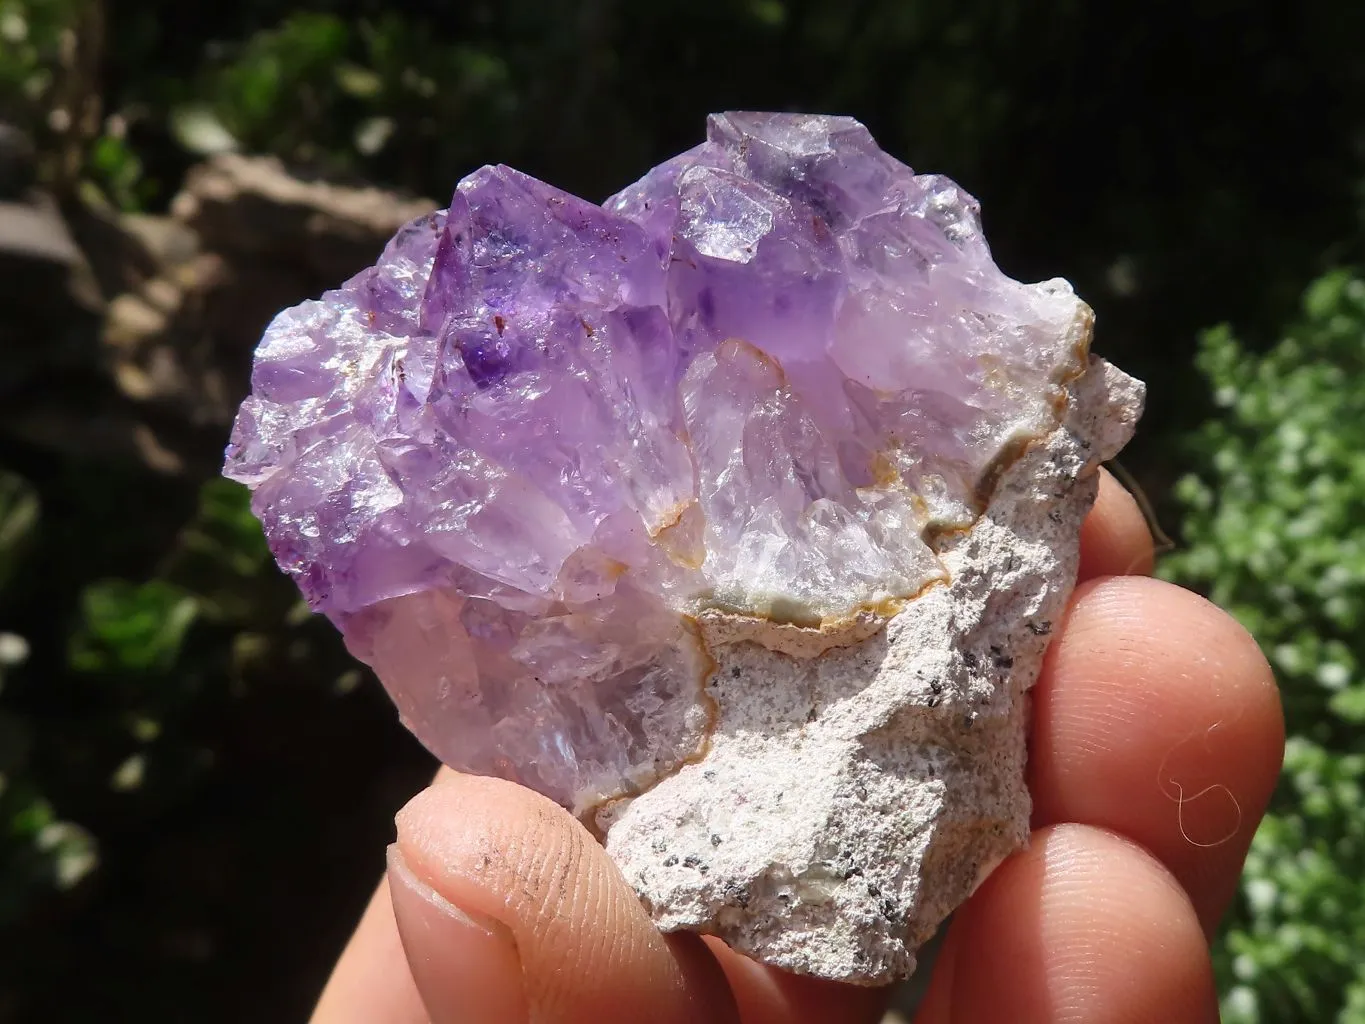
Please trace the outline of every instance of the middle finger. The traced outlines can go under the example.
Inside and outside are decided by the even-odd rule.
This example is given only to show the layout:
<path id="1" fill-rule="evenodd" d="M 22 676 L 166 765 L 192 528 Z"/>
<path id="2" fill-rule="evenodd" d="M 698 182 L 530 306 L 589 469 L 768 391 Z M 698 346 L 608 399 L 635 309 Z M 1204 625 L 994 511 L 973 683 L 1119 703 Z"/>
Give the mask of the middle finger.
<path id="1" fill-rule="evenodd" d="M 1211 933 L 1232 895 L 1245 854 L 1276 780 L 1283 752 L 1283 727 L 1279 699 L 1271 671 L 1251 637 L 1231 617 L 1194 594 L 1160 581 L 1138 577 L 1113 577 L 1079 586 L 1064 624 L 1047 657 L 1037 689 L 1029 768 L 1035 827 L 1072 822 L 1113 830 L 1140 844 L 1160 859 L 1188 891 L 1206 930 Z"/>

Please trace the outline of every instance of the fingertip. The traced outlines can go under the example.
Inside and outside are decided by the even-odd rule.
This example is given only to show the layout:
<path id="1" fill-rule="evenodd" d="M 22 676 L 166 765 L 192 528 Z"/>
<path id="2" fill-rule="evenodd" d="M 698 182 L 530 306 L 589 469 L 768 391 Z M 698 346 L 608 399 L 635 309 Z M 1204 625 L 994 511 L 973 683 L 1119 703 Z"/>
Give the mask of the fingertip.
<path id="1" fill-rule="evenodd" d="M 940 951 L 932 966 L 932 972 L 923 1000 L 917 1009 L 913 1024 L 950 1024 L 952 1017 L 952 997 L 958 948 L 958 930 L 949 923 L 942 926 L 946 930 Z"/>
<path id="2" fill-rule="evenodd" d="M 1105 1021 L 1121 1024 L 1155 1021 L 1216 1022 L 1218 1011 L 1211 966 L 1198 917 L 1182 888 L 1161 864 L 1135 844 L 1110 833 L 1078 824 L 1037 831 L 1029 848 L 1003 864 L 958 914 L 953 925 L 957 943 L 948 1020 L 956 1024 Z"/>
<path id="3" fill-rule="evenodd" d="M 1082 580 L 1111 575 L 1147 575 L 1152 571 L 1154 560 L 1154 544 L 1147 518 L 1136 498 L 1107 470 L 1100 468 L 1099 485 L 1095 502 L 1082 524 L 1079 575 Z"/>
<path id="4" fill-rule="evenodd" d="M 694 937 L 665 937 L 658 932 L 636 896 L 600 846 L 572 816 L 542 796 L 503 780 L 451 774 L 414 797 L 397 815 L 398 847 L 403 863 L 418 880 L 475 921 L 493 921 L 507 929 L 518 953 L 533 1018 L 574 1024 L 607 1020 L 650 1020 L 652 1024 L 733 1019 L 733 1008 L 719 967 Z"/>
<path id="5" fill-rule="evenodd" d="M 1232 896 L 1249 843 L 1277 780 L 1283 749 L 1283 718 L 1273 674 L 1255 642 L 1235 620 L 1199 596 L 1159 580 L 1129 577 L 1099 579 L 1080 586 L 1049 654 L 1037 688 L 1029 767 L 1035 826 L 1068 822 L 1090 824 L 1128 836 L 1159 857 L 1189 892 L 1210 934 Z"/>
<path id="6" fill-rule="evenodd" d="M 735 998 L 741 1020 L 746 1024 L 873 1024 L 883 1019 L 890 991 L 884 987 L 861 987 L 783 971 L 759 963 L 731 949 L 719 938 L 707 936 L 704 941 L 723 970 Z"/>
<path id="7" fill-rule="evenodd" d="M 412 977 L 433 1024 L 454 1024 L 465 1021 L 493 1021 L 520 1024 L 531 1020 L 526 985 L 517 945 L 511 930 L 498 920 L 461 909 L 414 871 L 396 843 L 388 849 L 387 876 L 394 915 Z"/>

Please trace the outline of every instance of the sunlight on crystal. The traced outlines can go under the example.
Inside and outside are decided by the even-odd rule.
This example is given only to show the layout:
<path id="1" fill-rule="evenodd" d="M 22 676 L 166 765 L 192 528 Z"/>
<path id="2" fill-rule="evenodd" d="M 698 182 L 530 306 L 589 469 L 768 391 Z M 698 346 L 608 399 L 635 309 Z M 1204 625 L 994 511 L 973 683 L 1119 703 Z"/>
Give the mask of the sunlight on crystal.
<path id="1" fill-rule="evenodd" d="M 375 265 L 321 298 L 281 313 L 264 336 L 228 452 L 226 474 L 249 485 L 277 561 L 385 682 L 409 725 L 447 764 L 516 778 L 574 807 L 643 786 L 697 750 L 707 724 L 700 686 L 708 667 L 690 619 L 708 607 L 817 626 L 913 596 L 944 574 L 932 538 L 976 517 L 1003 459 L 1055 425 L 1061 387 L 1084 368 L 1088 311 L 1063 281 L 1027 286 L 1006 278 L 991 261 L 974 199 L 941 175 L 919 175 L 879 148 L 861 123 L 837 116 L 732 113 L 711 117 L 706 141 L 597 206 L 504 166 L 483 167 L 460 182 L 449 208 L 406 226 Z"/>

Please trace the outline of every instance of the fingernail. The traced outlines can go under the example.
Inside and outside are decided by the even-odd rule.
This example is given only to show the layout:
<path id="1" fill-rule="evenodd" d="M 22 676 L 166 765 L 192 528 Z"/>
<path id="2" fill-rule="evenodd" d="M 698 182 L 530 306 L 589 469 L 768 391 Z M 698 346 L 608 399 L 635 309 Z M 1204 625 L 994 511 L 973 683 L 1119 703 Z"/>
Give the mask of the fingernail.
<path id="1" fill-rule="evenodd" d="M 396 844 L 389 846 L 387 875 L 395 918 L 414 980 L 434 1024 L 522 1024 L 530 1019 L 519 953 L 511 932 L 500 922 L 459 908 L 414 873 Z"/>

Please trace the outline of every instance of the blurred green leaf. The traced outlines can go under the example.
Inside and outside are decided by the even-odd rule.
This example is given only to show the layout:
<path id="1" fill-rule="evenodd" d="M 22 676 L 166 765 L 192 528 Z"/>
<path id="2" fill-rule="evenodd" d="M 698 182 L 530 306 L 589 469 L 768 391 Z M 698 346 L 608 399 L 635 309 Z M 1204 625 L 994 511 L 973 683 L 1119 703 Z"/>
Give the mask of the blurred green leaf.
<path id="1" fill-rule="evenodd" d="M 351 32 L 342 18 L 323 13 L 296 13 L 286 18 L 276 28 L 255 33 L 243 44 L 231 61 L 210 75 L 201 91 L 224 135 L 257 146 L 269 138 L 274 149 L 297 150 L 314 132 L 317 116 L 347 89 L 365 88 L 366 69 L 338 70 L 349 66 L 346 57 L 351 43 Z"/>
<path id="2" fill-rule="evenodd" d="M 106 133 L 97 138 L 91 148 L 88 158 L 87 170 L 112 203 L 122 210 L 131 211 L 139 209 L 142 204 L 143 167 L 140 159 L 121 136 Z"/>
<path id="3" fill-rule="evenodd" d="M 381 76 L 373 70 L 351 62 L 345 62 L 336 67 L 336 77 L 342 91 L 347 95 L 361 99 L 372 99 L 381 94 L 384 82 Z"/>
<path id="4" fill-rule="evenodd" d="M 173 109 L 170 116 L 171 131 L 178 142 L 190 152 L 204 156 L 234 151 L 240 147 L 238 141 L 223 124 L 213 109 L 204 103 L 182 105 Z"/>
<path id="5" fill-rule="evenodd" d="M 1240 901 L 1216 952 L 1224 990 L 1223 1019 L 1231 1024 L 1278 1021 L 1357 1021 L 1365 979 L 1365 758 L 1360 753 L 1365 704 L 1365 409 L 1365 281 L 1344 270 L 1327 273 L 1305 290 L 1300 317 L 1277 346 L 1265 354 L 1253 354 L 1225 327 L 1204 333 L 1197 360 L 1224 415 L 1206 424 L 1190 442 L 1202 468 L 1176 489 L 1185 509 L 1186 548 L 1163 562 L 1162 574 L 1203 590 L 1238 617 L 1264 647 L 1282 685 L 1289 739 L 1281 786 L 1248 856 Z"/>
<path id="6" fill-rule="evenodd" d="M 35 846 L 50 857 L 54 867 L 54 882 L 59 889 L 68 889 L 74 886 L 93 870 L 97 863 L 96 846 L 89 832 L 74 823 L 62 821 L 49 821 L 35 836 Z"/>
<path id="7" fill-rule="evenodd" d="M 1356 686 L 1345 690 L 1333 696 L 1329 703 L 1329 707 L 1332 712 L 1344 720 L 1353 723 L 1365 723 L 1365 686 Z"/>
<path id="8" fill-rule="evenodd" d="M 276 572 L 262 529 L 250 508 L 250 494 L 244 486 L 216 477 L 200 486 L 198 513 L 182 532 L 176 553 L 165 569 L 166 574 L 199 599 L 199 610 L 206 619 L 244 624 L 261 616 L 279 622 L 285 613 L 286 603 L 275 604 L 262 600 L 263 593 L 275 593 L 283 603 L 294 595 L 290 585 Z"/>
<path id="9" fill-rule="evenodd" d="M 392 118 L 380 116 L 365 119 L 357 127 L 355 137 L 355 147 L 364 156 L 372 156 L 381 151 L 393 134 L 396 124 Z"/>
<path id="10" fill-rule="evenodd" d="M 81 0 L 0 0 L 0 118 L 32 131 L 47 113 L 44 101 L 54 81 L 52 70 L 59 52 L 63 32 L 74 22 Z"/>
<path id="11" fill-rule="evenodd" d="M 82 596 L 82 621 L 71 646 L 70 661 L 75 669 L 86 672 L 166 672 L 174 665 L 186 633 L 198 615 L 198 601 L 180 588 L 160 580 L 139 584 L 115 580 L 89 585 Z"/>
<path id="12" fill-rule="evenodd" d="M 18 837 L 35 839 L 44 828 L 53 822 L 54 818 L 50 805 L 41 800 L 33 800 L 22 805 L 17 812 L 13 813 L 9 822 L 11 834 Z"/>

